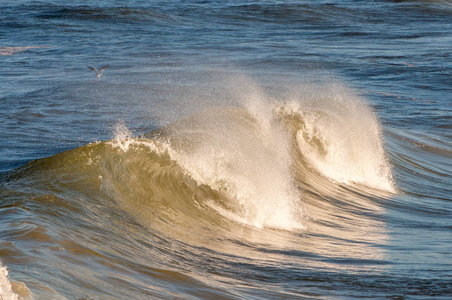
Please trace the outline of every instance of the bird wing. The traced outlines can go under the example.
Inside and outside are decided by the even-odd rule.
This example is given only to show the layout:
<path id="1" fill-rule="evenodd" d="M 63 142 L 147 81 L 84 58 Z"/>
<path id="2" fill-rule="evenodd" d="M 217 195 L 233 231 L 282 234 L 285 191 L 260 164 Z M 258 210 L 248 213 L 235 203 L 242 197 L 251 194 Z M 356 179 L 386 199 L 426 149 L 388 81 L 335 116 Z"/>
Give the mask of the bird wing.
<path id="1" fill-rule="evenodd" d="M 109 67 L 109 65 L 107 65 L 103 66 L 100 70 L 101 73 L 104 69 L 105 69 Z"/>
<path id="2" fill-rule="evenodd" d="M 95 71 L 97 74 L 97 69 L 90 66 L 87 66 L 90 70 Z"/>

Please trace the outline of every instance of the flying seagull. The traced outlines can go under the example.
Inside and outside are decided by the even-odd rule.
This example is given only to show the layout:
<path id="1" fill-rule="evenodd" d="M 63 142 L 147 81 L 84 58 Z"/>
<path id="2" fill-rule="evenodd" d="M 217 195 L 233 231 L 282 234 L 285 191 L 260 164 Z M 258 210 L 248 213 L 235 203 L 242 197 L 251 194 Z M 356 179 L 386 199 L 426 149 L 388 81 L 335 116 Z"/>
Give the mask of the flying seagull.
<path id="1" fill-rule="evenodd" d="M 99 79 L 102 74 L 103 70 L 107 68 L 110 65 L 107 65 L 103 66 L 100 70 L 99 72 L 97 69 L 90 66 L 87 66 L 88 68 L 96 73 L 97 79 L 98 77 Z"/>

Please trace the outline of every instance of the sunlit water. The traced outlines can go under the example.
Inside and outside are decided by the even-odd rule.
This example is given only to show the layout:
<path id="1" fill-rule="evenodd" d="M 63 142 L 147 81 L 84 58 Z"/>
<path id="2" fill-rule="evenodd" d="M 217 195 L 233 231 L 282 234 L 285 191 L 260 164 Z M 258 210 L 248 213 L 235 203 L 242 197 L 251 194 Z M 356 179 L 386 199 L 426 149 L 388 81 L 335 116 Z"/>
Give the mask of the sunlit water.
<path id="1" fill-rule="evenodd" d="M 123 1 L 1 1 L 0 10 L 0 299 L 179 299 L 418 298 L 448 299 L 452 294 L 452 104 L 452 4 L 448 1 Z M 99 78 L 88 67 L 108 66 Z"/>

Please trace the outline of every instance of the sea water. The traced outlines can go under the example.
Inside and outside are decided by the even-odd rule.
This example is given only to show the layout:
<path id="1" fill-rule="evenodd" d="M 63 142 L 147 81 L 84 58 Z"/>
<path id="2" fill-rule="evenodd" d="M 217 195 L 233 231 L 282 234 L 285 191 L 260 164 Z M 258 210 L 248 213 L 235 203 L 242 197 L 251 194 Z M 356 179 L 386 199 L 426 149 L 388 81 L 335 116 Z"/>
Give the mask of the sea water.
<path id="1" fill-rule="evenodd" d="M 0 7 L 0 299 L 333 299 L 341 298 L 448 299 L 452 294 L 452 98 L 452 5 L 450 1 L 236 1 L 57 1 L 1 0 Z M 99 78 L 88 66 L 98 69 L 107 65 Z"/>

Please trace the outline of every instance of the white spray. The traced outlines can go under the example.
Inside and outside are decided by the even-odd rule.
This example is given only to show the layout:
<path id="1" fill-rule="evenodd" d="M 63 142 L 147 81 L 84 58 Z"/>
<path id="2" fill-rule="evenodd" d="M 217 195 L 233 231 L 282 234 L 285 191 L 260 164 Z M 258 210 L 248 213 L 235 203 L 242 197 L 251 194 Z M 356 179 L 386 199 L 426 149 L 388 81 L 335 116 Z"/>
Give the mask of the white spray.
<path id="1" fill-rule="evenodd" d="M 13 292 L 11 283 L 8 277 L 8 273 L 7 268 L 0 263 L 0 300 L 17 300 L 19 299 L 18 295 Z"/>
<path id="2" fill-rule="evenodd" d="M 373 111 L 357 96 L 350 91 L 338 85 L 332 85 L 326 95 L 304 101 L 302 106 L 298 105 L 287 105 L 286 109 L 301 115 L 304 122 L 305 128 L 297 133 L 298 146 L 305 157 L 320 173 L 334 181 L 345 184 L 361 184 L 369 187 L 391 192 L 395 192 L 391 171 L 391 167 L 386 157 L 383 145 L 383 139 L 379 123 Z"/>

